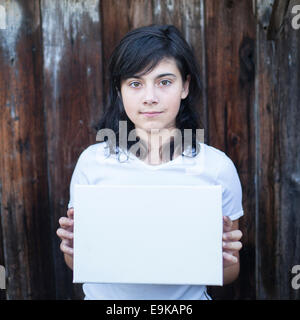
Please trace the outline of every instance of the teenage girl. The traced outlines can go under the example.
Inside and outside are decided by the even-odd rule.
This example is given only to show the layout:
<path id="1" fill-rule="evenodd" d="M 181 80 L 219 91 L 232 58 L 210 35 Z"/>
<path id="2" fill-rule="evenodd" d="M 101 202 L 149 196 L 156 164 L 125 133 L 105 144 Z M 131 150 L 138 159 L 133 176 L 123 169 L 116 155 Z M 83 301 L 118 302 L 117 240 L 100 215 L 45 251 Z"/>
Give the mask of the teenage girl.
<path id="1" fill-rule="evenodd" d="M 223 284 L 232 283 L 239 275 L 239 251 L 242 246 L 240 241 L 242 234 L 239 228 L 239 219 L 243 214 L 241 185 L 235 166 L 229 157 L 223 152 L 200 141 L 196 131 L 199 127 L 196 105 L 201 91 L 201 84 L 198 67 L 192 50 L 176 27 L 169 25 L 152 25 L 133 30 L 126 35 L 115 49 L 109 63 L 109 94 L 104 114 L 97 129 L 109 129 L 116 134 L 116 139 L 106 139 L 90 146 L 81 153 L 72 176 L 70 187 L 70 200 L 66 217 L 59 218 L 60 228 L 56 231 L 61 240 L 60 248 L 64 255 L 66 264 L 73 270 L 73 193 L 75 184 L 120 184 L 201 185 L 222 185 L 223 237 Z M 152 299 L 191 300 L 211 299 L 206 292 L 206 286 L 198 285 L 118 284 L 84 283 L 83 288 L 86 299 L 117 300 L 129 299 L 144 300 Z M 120 124 L 123 120 L 127 126 L 127 133 L 134 129 L 137 137 L 136 141 L 120 139 Z M 191 129 L 192 135 L 189 143 L 183 139 L 173 138 L 180 133 L 184 136 L 184 129 Z M 133 153 L 133 145 L 140 141 L 140 149 Z M 165 150 L 169 150 L 170 158 L 164 157 Z"/>

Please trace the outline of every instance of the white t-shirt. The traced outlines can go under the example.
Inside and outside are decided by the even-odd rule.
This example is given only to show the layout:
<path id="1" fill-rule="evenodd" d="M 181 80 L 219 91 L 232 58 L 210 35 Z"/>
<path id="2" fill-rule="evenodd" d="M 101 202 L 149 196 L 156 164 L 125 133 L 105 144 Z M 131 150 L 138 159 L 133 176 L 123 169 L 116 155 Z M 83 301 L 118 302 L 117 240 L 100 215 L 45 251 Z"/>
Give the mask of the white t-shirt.
<path id="1" fill-rule="evenodd" d="M 235 167 L 231 159 L 224 152 L 200 142 L 200 151 L 196 157 L 190 157 L 191 153 L 185 153 L 171 161 L 158 165 L 149 165 L 130 153 L 129 159 L 125 158 L 118 160 L 118 156 L 113 154 L 108 157 L 108 149 L 105 142 L 92 144 L 81 153 L 73 173 L 70 186 L 70 200 L 67 208 L 73 207 L 74 184 L 90 184 L 94 185 L 101 184 L 166 185 L 222 185 L 222 209 L 223 215 L 229 216 L 233 221 L 243 216 L 241 184 Z M 169 285 L 147 284 L 119 284 L 97 283 L 84 283 L 83 288 L 85 299 L 102 300 L 205 300 L 210 299 L 206 292 L 206 286 L 198 285 Z"/>

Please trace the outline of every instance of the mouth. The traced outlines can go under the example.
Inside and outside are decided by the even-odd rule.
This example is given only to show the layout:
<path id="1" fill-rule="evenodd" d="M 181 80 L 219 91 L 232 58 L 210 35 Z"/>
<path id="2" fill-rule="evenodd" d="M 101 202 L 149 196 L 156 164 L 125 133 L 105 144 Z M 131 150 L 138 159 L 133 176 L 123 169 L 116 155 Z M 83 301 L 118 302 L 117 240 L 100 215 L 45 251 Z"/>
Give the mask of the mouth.
<path id="1" fill-rule="evenodd" d="M 163 112 L 154 111 L 151 111 L 147 112 L 141 112 L 141 114 L 147 117 L 154 117 L 159 115 Z"/>

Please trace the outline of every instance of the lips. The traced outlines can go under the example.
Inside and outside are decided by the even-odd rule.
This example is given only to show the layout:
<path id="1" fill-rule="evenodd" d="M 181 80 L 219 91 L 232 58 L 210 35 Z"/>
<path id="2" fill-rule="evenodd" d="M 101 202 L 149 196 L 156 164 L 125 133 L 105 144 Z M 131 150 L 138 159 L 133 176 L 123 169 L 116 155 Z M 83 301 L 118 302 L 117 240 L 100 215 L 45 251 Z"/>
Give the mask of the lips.
<path id="1" fill-rule="evenodd" d="M 154 117 L 159 115 L 163 112 L 149 111 L 151 112 L 141 112 L 141 114 L 147 117 Z"/>
<path id="2" fill-rule="evenodd" d="M 163 113 L 159 111 L 147 111 L 143 112 L 140 112 L 144 114 L 147 113 L 145 114 L 159 113 Z"/>

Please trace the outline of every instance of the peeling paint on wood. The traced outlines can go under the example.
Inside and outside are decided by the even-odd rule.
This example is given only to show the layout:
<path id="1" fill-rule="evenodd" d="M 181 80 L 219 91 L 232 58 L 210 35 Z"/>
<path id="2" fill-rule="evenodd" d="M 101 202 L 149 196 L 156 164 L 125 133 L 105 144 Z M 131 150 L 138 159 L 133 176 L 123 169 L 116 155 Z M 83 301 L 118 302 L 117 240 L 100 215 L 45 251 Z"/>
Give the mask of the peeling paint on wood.
<path id="1" fill-rule="evenodd" d="M 270 22 L 272 11 L 273 5 L 275 0 L 256 0 L 256 5 L 257 19 L 258 21 L 261 25 L 264 30 L 267 30 L 268 27 Z"/>
<path id="2" fill-rule="evenodd" d="M 14 59 L 16 46 L 18 42 L 18 38 L 23 19 L 23 13 L 21 5 L 19 4 L 17 0 L 7 0 L 0 2 L 0 4 L 5 8 L 6 14 L 6 29 L 1 30 L 0 33 L 1 48 L 7 53 L 10 59 Z"/>
<path id="3" fill-rule="evenodd" d="M 66 215 L 66 211 L 69 194 L 68 189 L 73 169 L 80 154 L 87 145 L 95 143 L 96 133 L 94 129 L 94 123 L 98 121 L 102 110 L 103 88 L 101 23 L 100 22 L 100 2 L 95 0 L 79 1 L 41 0 L 41 8 L 44 64 L 43 70 L 44 82 L 44 89 L 47 93 L 44 98 L 47 156 L 50 203 L 52 210 L 52 222 L 54 226 L 62 215 Z M 64 271 L 66 266 L 59 248 L 59 240 L 56 236 L 53 240 L 53 254 L 56 268 L 54 281 L 57 288 L 57 298 L 73 297 L 82 298 L 82 289 L 75 286 L 71 289 Z"/>
<path id="4" fill-rule="evenodd" d="M 5 5 L 8 11 L 8 29 L 0 31 L 1 40 L 0 45 L 0 126 L 1 133 L 0 149 L 5 152 L 0 152 L 0 178 L 2 186 L 1 197 L 1 243 L 3 239 L 3 255 L 8 276 L 6 299 L 31 299 L 55 297 L 53 282 L 53 260 L 49 258 L 51 254 L 51 234 L 49 220 L 47 179 L 44 146 L 45 140 L 43 124 L 42 77 L 42 64 L 39 2 L 27 1 L 6 1 Z M 3 42 L 3 36 L 7 36 Z"/>

